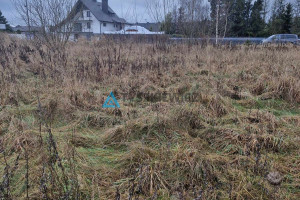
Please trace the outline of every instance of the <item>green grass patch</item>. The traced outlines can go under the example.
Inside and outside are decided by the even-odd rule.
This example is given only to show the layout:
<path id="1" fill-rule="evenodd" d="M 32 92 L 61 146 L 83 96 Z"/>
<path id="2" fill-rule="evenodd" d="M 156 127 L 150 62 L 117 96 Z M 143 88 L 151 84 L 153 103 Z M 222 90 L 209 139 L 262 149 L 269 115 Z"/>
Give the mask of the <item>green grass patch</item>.
<path id="1" fill-rule="evenodd" d="M 85 160 L 88 162 L 87 164 L 94 167 L 100 167 L 114 168 L 112 169 L 118 168 L 120 159 L 124 153 L 124 151 L 122 151 L 119 149 L 117 150 L 111 147 L 99 148 L 83 148 L 81 147 L 76 149 L 78 152 L 84 156 L 85 156 Z"/>
<path id="2" fill-rule="evenodd" d="M 255 99 L 255 104 L 253 105 L 249 105 L 241 104 L 240 101 L 237 100 L 232 102 L 232 104 L 235 108 L 241 112 L 246 112 L 250 109 L 254 109 L 265 110 L 272 113 L 276 116 L 278 117 L 285 116 L 291 116 L 300 115 L 300 112 L 299 105 L 292 105 L 282 100 L 277 99 L 265 100 Z"/>

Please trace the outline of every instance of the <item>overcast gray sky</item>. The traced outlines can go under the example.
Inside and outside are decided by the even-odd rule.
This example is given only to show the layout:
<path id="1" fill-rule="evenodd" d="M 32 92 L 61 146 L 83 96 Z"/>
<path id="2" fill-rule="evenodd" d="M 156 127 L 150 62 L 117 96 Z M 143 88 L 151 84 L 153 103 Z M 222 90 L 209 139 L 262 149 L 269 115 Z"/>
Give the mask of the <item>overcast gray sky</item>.
<path id="1" fill-rule="evenodd" d="M 146 0 L 108 0 L 110 6 L 120 17 L 124 18 L 129 22 L 133 23 L 138 22 L 151 22 L 154 20 L 149 16 L 146 4 Z M 24 23 L 19 17 L 17 12 L 16 11 L 12 2 L 12 0 L 0 0 L 0 9 L 11 25 L 24 25 Z M 293 2 L 296 0 L 285 0 L 289 2 Z M 268 6 L 271 6 L 273 0 L 270 0 L 270 5 Z M 102 1 L 100 0 L 96 0 L 100 2 Z M 208 0 L 204 0 L 205 3 Z"/>
<path id="2" fill-rule="evenodd" d="M 141 22 L 152 21 L 148 14 L 146 6 L 145 0 L 108 0 L 110 7 L 121 17 L 125 18 L 127 21 L 132 22 L 137 22 L 135 21 Z M 0 9 L 9 22 L 9 23 L 13 25 L 24 24 L 20 19 L 13 5 L 11 0 L 0 0 Z M 97 0 L 100 1 L 101 3 L 101 0 Z"/>

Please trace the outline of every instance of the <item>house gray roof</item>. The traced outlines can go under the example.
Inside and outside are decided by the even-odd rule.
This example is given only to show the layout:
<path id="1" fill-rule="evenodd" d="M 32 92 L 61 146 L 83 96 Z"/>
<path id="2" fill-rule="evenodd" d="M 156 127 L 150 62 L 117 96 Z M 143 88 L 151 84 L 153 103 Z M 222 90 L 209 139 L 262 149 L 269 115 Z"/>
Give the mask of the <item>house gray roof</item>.
<path id="1" fill-rule="evenodd" d="M 22 26 L 18 25 L 18 26 L 11 28 L 14 30 L 12 31 L 18 32 L 16 31 L 25 32 L 29 32 L 29 27 L 27 26 Z M 31 26 L 30 29 L 31 32 L 37 32 L 41 30 L 41 28 L 36 26 Z"/>
<path id="2" fill-rule="evenodd" d="M 126 23 L 126 20 L 117 16 L 117 15 L 109 6 L 108 9 L 108 13 L 104 13 L 102 9 L 102 3 L 95 0 L 80 0 L 77 2 L 81 2 L 86 8 L 90 10 L 93 15 L 100 21 L 109 22 Z"/>

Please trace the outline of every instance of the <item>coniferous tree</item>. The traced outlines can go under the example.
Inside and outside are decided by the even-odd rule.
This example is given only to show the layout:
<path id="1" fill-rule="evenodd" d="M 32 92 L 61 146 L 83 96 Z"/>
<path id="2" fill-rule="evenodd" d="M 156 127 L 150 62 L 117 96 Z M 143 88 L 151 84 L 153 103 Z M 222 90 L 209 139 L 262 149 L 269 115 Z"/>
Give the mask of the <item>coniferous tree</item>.
<path id="1" fill-rule="evenodd" d="M 236 36 L 242 36 L 244 33 L 244 27 L 245 27 L 243 14 L 245 2 L 245 0 L 236 0 L 233 5 L 232 13 L 231 14 L 230 19 L 232 23 L 230 30 L 231 35 Z"/>
<path id="2" fill-rule="evenodd" d="M 283 17 L 283 30 L 282 28 L 283 33 L 291 33 L 292 24 L 293 20 L 293 16 L 292 11 L 293 13 L 293 8 L 291 3 L 288 3 L 286 6 Z"/>
<path id="3" fill-rule="evenodd" d="M 245 24 L 244 28 L 245 28 L 243 36 L 248 36 L 251 34 L 249 33 L 251 28 L 250 27 L 250 19 L 252 8 L 252 0 L 246 0 L 245 5 L 243 16 L 244 16 L 244 24 Z"/>
<path id="4" fill-rule="evenodd" d="M 178 15 L 177 24 L 177 28 L 176 33 L 179 34 L 184 34 L 184 26 L 185 16 L 184 18 L 185 12 L 183 7 L 180 7 L 178 10 Z"/>
<path id="5" fill-rule="evenodd" d="M 162 24 L 162 30 L 165 31 L 166 34 L 174 34 L 173 24 L 172 13 L 168 13 L 165 17 L 165 19 Z"/>
<path id="6" fill-rule="evenodd" d="M 246 36 L 248 35 L 249 25 L 249 21 L 251 10 L 251 0 L 235 0 L 235 1 L 233 4 L 232 11 L 230 17 L 231 23 L 230 32 L 232 36 L 238 36 L 236 37 Z"/>
<path id="7" fill-rule="evenodd" d="M 215 26 L 217 19 L 217 11 L 216 13 L 217 7 L 217 0 L 208 0 L 210 4 L 210 8 L 211 12 L 210 11 L 211 25 L 211 34 L 215 34 L 214 31 L 215 33 L 215 28 L 214 24 Z"/>
<path id="8" fill-rule="evenodd" d="M 269 30 L 270 34 L 279 34 L 284 32 L 284 25 L 285 7 L 285 1 L 283 0 L 275 0 L 272 12 L 272 16 L 269 25 Z"/>
<path id="9" fill-rule="evenodd" d="M 264 33 L 265 23 L 263 17 L 263 0 L 256 0 L 253 5 L 251 14 L 250 19 L 250 35 L 256 37 L 264 35 Z"/>
<path id="10" fill-rule="evenodd" d="M 8 23 L 7 19 L 4 17 L 0 9 L 0 24 L 5 24 L 6 26 L 6 30 L 11 32 L 12 30 L 12 29 Z"/>

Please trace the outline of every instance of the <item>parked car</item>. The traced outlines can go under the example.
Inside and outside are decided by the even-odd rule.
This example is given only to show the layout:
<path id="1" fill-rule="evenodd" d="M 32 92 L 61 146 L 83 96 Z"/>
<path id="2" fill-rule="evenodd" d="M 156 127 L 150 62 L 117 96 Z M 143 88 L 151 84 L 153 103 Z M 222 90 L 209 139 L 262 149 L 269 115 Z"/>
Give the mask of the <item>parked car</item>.
<path id="1" fill-rule="evenodd" d="M 276 34 L 278 35 L 273 35 L 268 38 L 264 40 L 263 39 L 263 44 L 274 43 L 287 43 L 298 44 L 298 36 L 294 34 Z"/>

